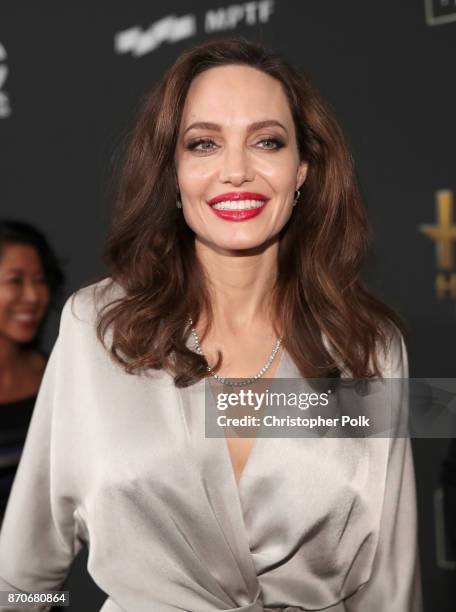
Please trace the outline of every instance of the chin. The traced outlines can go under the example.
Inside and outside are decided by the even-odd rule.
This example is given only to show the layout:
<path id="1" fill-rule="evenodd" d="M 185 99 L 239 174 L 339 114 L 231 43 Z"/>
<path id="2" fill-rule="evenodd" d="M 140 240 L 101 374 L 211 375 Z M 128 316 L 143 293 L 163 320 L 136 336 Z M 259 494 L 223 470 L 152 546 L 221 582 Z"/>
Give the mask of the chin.
<path id="1" fill-rule="evenodd" d="M 221 242 L 215 242 L 216 248 L 232 251 L 240 251 L 260 248 L 261 246 L 265 244 L 265 240 L 244 239 L 242 240 L 229 240 Z"/>
<path id="2" fill-rule="evenodd" d="M 36 332 L 35 331 L 32 333 L 27 333 L 15 334 L 12 338 L 13 341 L 19 344 L 28 344 L 28 343 L 33 341 L 36 336 Z"/>
<path id="3" fill-rule="evenodd" d="M 266 231 L 264 232 L 257 232 L 249 234 L 247 231 L 245 235 L 240 235 L 227 237 L 227 239 L 223 241 L 223 247 L 220 243 L 221 248 L 236 250 L 257 249 L 266 248 L 280 236 L 277 232 L 270 232 Z M 219 243 L 222 242 L 219 236 Z"/>
<path id="4" fill-rule="evenodd" d="M 34 335 L 26 338 L 25 337 L 17 340 L 17 343 L 21 345 L 26 345 L 33 341 L 35 337 L 35 335 Z"/>

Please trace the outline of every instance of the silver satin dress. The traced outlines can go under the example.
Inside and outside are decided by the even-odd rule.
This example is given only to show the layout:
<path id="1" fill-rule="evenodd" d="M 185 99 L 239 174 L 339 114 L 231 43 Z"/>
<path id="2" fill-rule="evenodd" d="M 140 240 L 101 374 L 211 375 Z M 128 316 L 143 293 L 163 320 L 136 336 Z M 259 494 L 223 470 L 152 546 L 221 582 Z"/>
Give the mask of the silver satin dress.
<path id="1" fill-rule="evenodd" d="M 205 381 L 177 390 L 170 375 L 162 371 L 146 375 L 129 375 L 112 362 L 96 336 L 94 326 L 96 310 L 93 290 L 104 286 L 105 280 L 78 293 L 73 305 L 68 299 L 62 314 L 59 335 L 47 366 L 0 536 L 0 590 L 42 591 L 59 588 L 83 543 L 89 547 L 88 572 L 108 597 L 101 612 L 253 612 L 317 610 L 336 612 L 418 612 L 422 610 L 417 546 L 415 486 L 410 440 L 405 439 L 367 438 L 257 438 L 237 487 L 225 438 L 205 438 Z M 384 368 L 385 377 L 407 377 L 407 360 L 402 340 L 396 337 Z M 284 351 L 275 377 L 299 377 L 298 369 Z M 0 607 L 3 612 L 22 608 Z"/>

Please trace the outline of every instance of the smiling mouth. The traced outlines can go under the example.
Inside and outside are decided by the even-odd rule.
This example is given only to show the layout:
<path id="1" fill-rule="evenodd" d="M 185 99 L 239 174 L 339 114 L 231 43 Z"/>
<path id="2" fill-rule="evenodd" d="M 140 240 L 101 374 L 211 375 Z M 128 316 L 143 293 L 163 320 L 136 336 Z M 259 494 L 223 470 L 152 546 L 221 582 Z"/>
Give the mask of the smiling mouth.
<path id="1" fill-rule="evenodd" d="M 27 314 L 23 313 L 21 314 L 17 314 L 12 316 L 13 320 L 16 320 L 22 322 L 29 323 L 37 321 L 37 316 L 33 314 Z"/>
<path id="2" fill-rule="evenodd" d="M 226 221 L 246 221 L 259 215 L 264 210 L 269 198 L 262 194 L 257 192 L 246 191 L 228 192 L 214 197 L 207 202 L 215 215 Z"/>
<path id="3" fill-rule="evenodd" d="M 266 204 L 266 200 L 249 200 L 226 200 L 212 205 L 212 208 L 217 210 L 238 211 L 257 209 L 262 207 Z"/>

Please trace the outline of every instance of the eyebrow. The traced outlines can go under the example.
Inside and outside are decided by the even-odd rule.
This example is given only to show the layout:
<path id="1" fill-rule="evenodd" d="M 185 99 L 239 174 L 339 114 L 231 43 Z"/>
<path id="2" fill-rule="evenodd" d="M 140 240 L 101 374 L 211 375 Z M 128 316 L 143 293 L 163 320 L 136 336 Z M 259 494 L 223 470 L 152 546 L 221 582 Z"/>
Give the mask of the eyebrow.
<path id="1" fill-rule="evenodd" d="M 247 126 L 247 130 L 249 133 L 253 131 L 267 127 L 281 127 L 287 134 L 287 130 L 283 124 L 276 120 L 271 119 L 269 120 L 265 120 L 252 123 Z M 219 124 L 211 122 L 196 122 L 193 123 L 185 129 L 184 134 L 190 130 L 198 128 L 203 129 L 211 130 L 219 132 L 223 131 Z"/>

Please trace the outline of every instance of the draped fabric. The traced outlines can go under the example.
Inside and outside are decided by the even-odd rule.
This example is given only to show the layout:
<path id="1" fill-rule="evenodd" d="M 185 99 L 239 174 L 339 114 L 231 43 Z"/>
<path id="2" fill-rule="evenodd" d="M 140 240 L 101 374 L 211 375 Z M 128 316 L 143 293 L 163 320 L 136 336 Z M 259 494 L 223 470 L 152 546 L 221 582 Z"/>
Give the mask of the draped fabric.
<path id="1" fill-rule="evenodd" d="M 218 610 L 244 612 L 327 610 L 334 612 L 421 612 L 421 603 L 416 535 L 415 486 L 410 441 L 404 438 L 257 438 L 237 486 L 225 438 L 205 437 L 205 381 L 177 390 L 170 375 L 162 371 L 129 376 L 112 361 L 95 335 L 96 300 L 94 290 L 103 287 L 105 280 L 78 293 L 72 305 L 68 299 L 62 314 L 59 336 L 50 357 L 0 535 L 0 590 L 36 591 L 59 588 L 82 544 L 89 547 L 88 572 L 107 596 L 102 612 L 214 612 Z M 395 338 L 383 369 L 386 377 L 407 377 L 407 361 L 402 339 Z M 287 378 L 300 376 L 297 368 L 285 350 L 275 377 Z M 392 409 L 399 409 L 403 398 L 399 397 Z"/>

